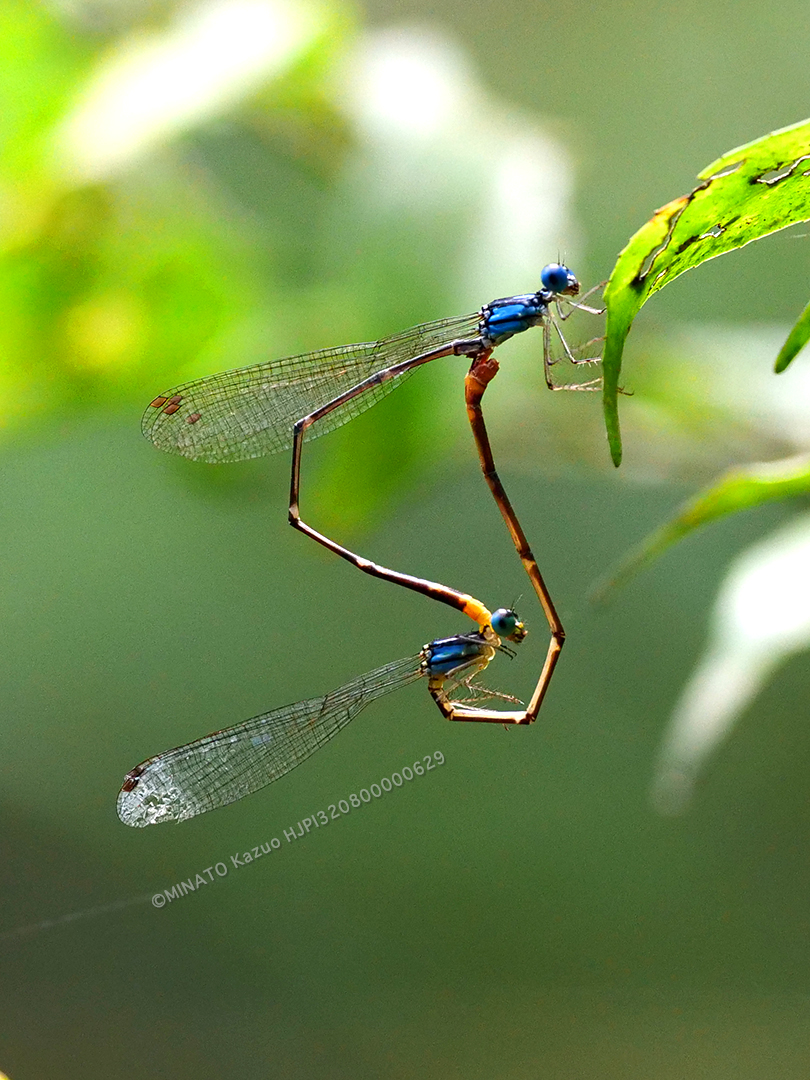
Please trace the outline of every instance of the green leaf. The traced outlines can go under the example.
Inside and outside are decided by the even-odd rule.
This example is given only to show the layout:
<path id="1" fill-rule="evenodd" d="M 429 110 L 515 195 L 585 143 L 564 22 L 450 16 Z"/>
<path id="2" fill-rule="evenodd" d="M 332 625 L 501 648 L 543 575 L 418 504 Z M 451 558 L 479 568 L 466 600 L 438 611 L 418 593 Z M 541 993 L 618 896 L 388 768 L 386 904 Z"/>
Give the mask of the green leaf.
<path id="1" fill-rule="evenodd" d="M 810 338 L 810 303 L 808 303 L 788 336 L 777 357 L 774 370 L 777 374 L 784 371 Z"/>
<path id="2" fill-rule="evenodd" d="M 619 378 L 624 342 L 634 318 L 647 299 L 685 271 L 764 236 L 810 218 L 810 121 L 806 120 L 732 150 L 705 168 L 699 175 L 700 183 L 693 191 L 666 204 L 632 237 L 617 260 L 604 294 L 608 311 L 606 344 L 603 358 L 605 419 L 613 462 L 618 466 L 621 460 L 621 442 L 618 413 Z"/>
<path id="3" fill-rule="evenodd" d="M 685 503 L 675 517 L 652 533 L 624 559 L 608 578 L 598 583 L 592 591 L 592 599 L 602 602 L 617 588 L 686 535 L 724 516 L 768 502 L 810 494 L 810 455 L 802 455 L 774 462 L 756 464 L 728 471 L 715 483 Z"/>

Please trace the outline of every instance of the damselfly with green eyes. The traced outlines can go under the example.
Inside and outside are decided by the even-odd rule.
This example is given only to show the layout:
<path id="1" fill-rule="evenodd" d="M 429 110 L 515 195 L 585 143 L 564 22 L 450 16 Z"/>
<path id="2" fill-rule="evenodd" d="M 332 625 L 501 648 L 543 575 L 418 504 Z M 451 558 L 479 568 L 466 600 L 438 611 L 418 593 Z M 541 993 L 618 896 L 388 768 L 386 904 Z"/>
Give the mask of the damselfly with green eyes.
<path id="1" fill-rule="evenodd" d="M 512 653 L 501 639 L 520 644 L 527 632 L 514 611 L 501 608 L 491 614 L 484 630 L 429 642 L 418 654 L 375 669 L 324 696 L 285 706 L 146 760 L 127 774 L 117 800 L 119 818 L 127 825 L 142 826 L 171 821 L 181 821 L 241 799 L 288 773 L 332 738 L 371 701 L 426 676 L 429 691 L 447 720 L 525 724 L 533 722 L 537 710 L 507 711 L 481 708 L 469 703 L 496 697 L 519 705 L 517 699 L 474 682 L 498 652 Z M 447 696 L 460 688 L 465 698 L 459 702 Z"/>
<path id="2" fill-rule="evenodd" d="M 544 373 L 549 389 L 596 390 L 599 379 L 557 387 L 552 380 L 553 366 L 563 358 L 576 365 L 597 363 L 599 358 L 588 351 L 600 338 L 594 338 L 576 351 L 567 344 L 560 325 L 574 309 L 597 315 L 602 312 L 575 300 L 581 287 L 571 270 L 555 262 L 542 269 L 540 290 L 493 301 L 475 313 L 424 324 L 380 341 L 338 347 L 267 362 L 205 377 L 174 388 L 154 399 L 143 416 L 143 433 L 161 449 L 196 460 L 219 463 L 261 456 L 293 447 L 289 516 L 290 524 L 366 573 L 401 585 L 462 610 L 483 626 L 472 598 L 445 586 L 383 567 L 353 552 L 311 527 L 300 516 L 300 479 L 303 442 L 317 435 L 332 431 L 377 402 L 418 367 L 440 358 L 462 356 L 472 361 L 465 383 L 467 409 L 484 474 L 544 611 L 552 634 L 545 668 L 550 679 L 565 633 L 521 526 L 498 477 L 481 410 L 481 397 L 499 367 L 491 353 L 508 339 L 535 326 L 542 328 Z"/>

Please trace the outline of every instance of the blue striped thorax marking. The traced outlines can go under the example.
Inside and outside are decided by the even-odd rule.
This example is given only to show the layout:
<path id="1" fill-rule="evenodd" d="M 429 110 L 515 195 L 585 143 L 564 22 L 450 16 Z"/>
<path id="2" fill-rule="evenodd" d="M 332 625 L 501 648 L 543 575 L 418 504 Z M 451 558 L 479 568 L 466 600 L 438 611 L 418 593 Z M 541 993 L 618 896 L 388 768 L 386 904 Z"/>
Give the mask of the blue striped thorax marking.
<path id="1" fill-rule="evenodd" d="M 438 639 L 429 643 L 425 647 L 427 672 L 434 676 L 447 676 L 460 669 L 472 666 L 486 666 L 495 654 L 495 646 L 487 642 L 481 634 L 471 634 L 469 635 L 459 635 L 444 639 Z"/>
<path id="2" fill-rule="evenodd" d="M 545 290 L 541 290 L 536 293 L 514 296 L 495 300 L 484 306 L 481 311 L 481 336 L 489 340 L 494 347 L 511 337 L 539 324 L 548 315 L 548 304 L 553 298 L 553 294 Z"/>

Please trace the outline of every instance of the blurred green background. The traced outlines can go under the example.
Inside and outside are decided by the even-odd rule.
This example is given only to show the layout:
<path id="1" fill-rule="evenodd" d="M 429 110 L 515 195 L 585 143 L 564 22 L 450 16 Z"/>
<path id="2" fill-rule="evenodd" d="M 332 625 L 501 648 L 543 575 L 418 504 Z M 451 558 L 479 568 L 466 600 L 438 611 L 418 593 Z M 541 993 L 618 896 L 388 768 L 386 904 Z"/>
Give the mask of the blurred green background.
<path id="1" fill-rule="evenodd" d="M 801 358 L 773 390 L 768 370 L 784 331 L 807 301 L 810 249 L 800 229 L 752 246 L 680 279 L 640 316 L 626 363 L 625 468 L 609 467 L 597 396 L 544 393 L 538 340 L 509 343 L 486 405 L 501 471 L 570 635 L 539 723 L 527 730 L 445 724 L 420 684 L 375 704 L 303 768 L 249 800 L 179 826 L 129 831 L 115 815 L 121 777 L 144 757 L 288 701 L 313 696 L 461 627 L 450 611 L 357 573 L 286 527 L 287 459 L 214 468 L 161 456 L 139 436 L 140 412 L 154 395 L 184 378 L 291 352 L 374 337 L 537 286 L 542 263 L 563 255 L 586 285 L 605 277 L 630 234 L 720 152 L 810 113 L 807 5 L 647 4 L 313 4 L 245 0 L 181 7 L 148 0 L 65 0 L 44 5 L 7 0 L 0 12 L 0 519 L 0 610 L 3 780 L 0 1067 L 11 1078 L 107 1078 L 129 1072 L 174 1080 L 217 1071 L 240 1077 L 805 1078 L 808 1073 L 808 656 L 783 666 L 709 765 L 688 814 L 662 818 L 649 801 L 654 765 L 670 713 L 701 650 L 711 601 L 731 557 L 793 515 L 793 506 L 768 506 L 694 536 L 602 610 L 588 605 L 588 587 L 693 490 L 730 463 L 786 455 L 810 442 L 810 402 Z M 373 410 L 308 450 L 302 503 L 307 519 L 387 565 L 450 583 L 496 606 L 516 601 L 533 634 L 511 668 L 501 658 L 492 685 L 529 693 L 547 643 L 543 622 L 477 466 L 464 415 L 459 364 L 423 371 Z M 282 834 L 299 820 L 436 749 L 445 767 L 292 844 Z M 282 849 L 158 911 L 147 897 L 276 835 Z"/>

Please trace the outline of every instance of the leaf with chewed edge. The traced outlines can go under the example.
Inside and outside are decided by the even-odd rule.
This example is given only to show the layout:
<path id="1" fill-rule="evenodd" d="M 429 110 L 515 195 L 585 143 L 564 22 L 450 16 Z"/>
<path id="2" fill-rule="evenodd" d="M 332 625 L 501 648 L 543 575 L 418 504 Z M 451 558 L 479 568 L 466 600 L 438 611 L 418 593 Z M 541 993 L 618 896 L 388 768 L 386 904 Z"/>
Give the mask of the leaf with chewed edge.
<path id="1" fill-rule="evenodd" d="M 666 204 L 634 235 L 618 257 L 604 294 L 607 311 L 606 343 L 603 358 L 605 420 L 613 462 L 617 467 L 621 461 L 621 441 L 618 412 L 619 377 L 624 343 L 635 316 L 648 298 L 681 274 L 709 260 L 769 234 L 810 218 L 810 120 L 806 120 L 734 149 L 707 166 L 697 177 L 701 182 L 693 191 Z M 779 371 L 793 358 L 790 354 Z"/>

